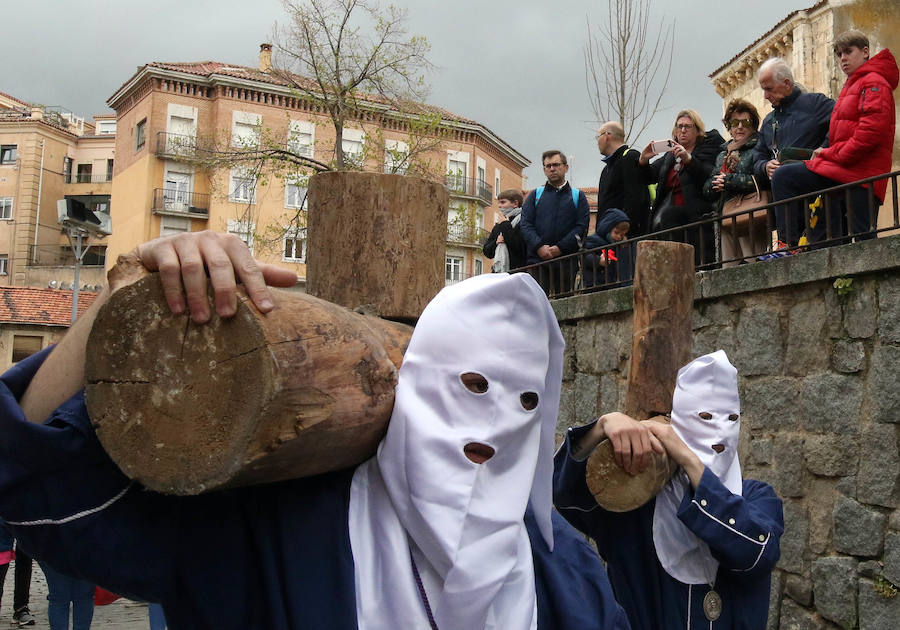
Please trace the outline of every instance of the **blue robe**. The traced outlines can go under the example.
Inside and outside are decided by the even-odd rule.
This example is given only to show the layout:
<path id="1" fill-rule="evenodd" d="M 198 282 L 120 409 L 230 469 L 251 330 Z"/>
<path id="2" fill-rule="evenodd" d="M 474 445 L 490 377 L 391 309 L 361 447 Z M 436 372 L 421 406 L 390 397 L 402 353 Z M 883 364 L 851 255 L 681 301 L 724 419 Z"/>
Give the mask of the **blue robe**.
<path id="1" fill-rule="evenodd" d="M 637 509 L 622 513 L 609 512 L 598 506 L 585 482 L 586 461 L 573 460 L 570 449 L 593 425 L 569 429 L 565 443 L 557 452 L 554 469 L 554 503 L 562 515 L 579 530 L 595 540 L 600 554 L 605 561 L 616 598 L 625 610 L 634 630 L 719 629 L 762 630 L 766 625 L 770 592 L 770 577 L 780 555 L 779 541 L 784 528 L 781 501 L 768 484 L 751 480 L 743 480 L 742 496 L 733 495 L 709 469 L 705 470 L 696 491 L 689 485 L 677 514 L 679 519 L 708 546 L 719 565 L 714 588 L 723 600 L 721 616 L 711 626 L 703 611 L 703 599 L 710 590 L 709 584 L 687 585 L 673 578 L 664 570 L 657 557 L 652 530 L 655 499 Z"/>
<path id="2" fill-rule="evenodd" d="M 42 425 L 27 422 L 17 402 L 49 350 L 18 363 L 0 378 L 0 511 L 25 550 L 64 573 L 87 579 L 130 598 L 161 602 L 171 629 L 211 629 L 332 630 L 357 628 L 353 561 L 348 530 L 349 493 L 353 470 L 255 487 L 219 491 L 195 497 L 166 496 L 148 491 L 128 480 L 105 454 L 94 434 L 81 392 L 65 403 Z M 543 630 L 571 628 L 628 629 L 627 619 L 613 597 L 605 572 L 596 555 L 559 515 L 554 513 L 555 550 L 551 553 L 538 532 L 533 516 L 526 512 L 525 523 L 530 536 L 535 568 L 539 628 Z"/>

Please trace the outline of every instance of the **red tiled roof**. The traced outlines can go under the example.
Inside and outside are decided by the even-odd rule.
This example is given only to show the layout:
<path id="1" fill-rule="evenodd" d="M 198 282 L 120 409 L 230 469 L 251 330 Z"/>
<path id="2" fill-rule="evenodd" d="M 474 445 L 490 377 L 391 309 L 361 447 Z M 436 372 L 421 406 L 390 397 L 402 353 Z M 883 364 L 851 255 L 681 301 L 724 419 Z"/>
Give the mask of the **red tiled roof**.
<path id="1" fill-rule="evenodd" d="M 2 96 L 8 98 L 21 104 L 24 106 L 28 107 L 32 106 L 30 104 L 4 92 L 0 92 L 0 96 Z"/>
<path id="2" fill-rule="evenodd" d="M 0 287 L 0 323 L 28 324 L 66 327 L 70 325 L 73 291 L 26 287 Z M 93 303 L 98 294 L 93 292 L 79 291 L 78 306 L 79 317 Z"/>
<path id="3" fill-rule="evenodd" d="M 282 86 L 291 86 L 290 82 L 274 72 L 265 72 L 255 68 L 208 60 L 196 62 L 150 62 L 146 66 L 208 77 L 214 74 L 267 83 Z M 472 124 L 481 124 L 476 121 L 459 115 L 437 106 L 425 104 L 425 108 L 432 112 L 441 114 L 445 119 Z M 312 90 L 317 89 L 315 84 L 311 79 L 292 73 L 291 78 L 296 84 L 305 86 Z M 362 99 L 375 103 L 387 104 L 386 100 L 376 95 L 368 94 L 362 94 Z"/>

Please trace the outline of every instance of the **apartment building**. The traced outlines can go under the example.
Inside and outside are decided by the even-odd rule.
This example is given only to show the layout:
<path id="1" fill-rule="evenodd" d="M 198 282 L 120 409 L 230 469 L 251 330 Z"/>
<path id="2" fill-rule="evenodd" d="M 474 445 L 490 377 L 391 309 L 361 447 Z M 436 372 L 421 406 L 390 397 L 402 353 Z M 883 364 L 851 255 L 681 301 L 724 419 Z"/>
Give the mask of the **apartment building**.
<path id="1" fill-rule="evenodd" d="M 109 212 L 114 158 L 116 120 L 113 114 L 95 116 L 92 124 L 62 108 L 32 105 L 15 97 L 0 92 L 0 285 L 64 288 L 72 288 L 75 256 L 57 220 L 57 201 L 66 198 L 81 202 L 89 209 Z M 101 242 L 87 251 L 79 283 L 90 290 L 104 283 L 105 244 Z"/>
<path id="2" fill-rule="evenodd" d="M 305 279 L 306 241 L 303 221 L 291 220 L 307 213 L 305 179 L 280 176 L 259 177 L 237 163 L 226 168 L 201 162 L 204 154 L 221 154 L 222 148 L 245 148 L 276 140 L 294 152 L 327 163 L 333 161 L 335 132 L 330 120 L 317 104 L 300 96 L 271 71 L 270 45 L 261 45 L 259 67 L 252 68 L 211 61 L 191 63 L 149 63 L 139 68 L 106 102 L 117 112 L 116 158 L 112 181 L 113 231 L 108 250 L 110 259 L 144 241 L 165 234 L 208 229 L 233 232 L 246 241 L 259 259 L 294 268 Z M 497 215 L 496 194 L 501 189 L 522 187 L 522 170 L 530 161 L 483 125 L 434 106 L 428 109 L 440 115 L 440 138 L 430 145 L 426 157 L 451 194 L 446 255 L 446 276 L 448 283 L 489 270 L 479 247 Z M 344 129 L 340 143 L 345 156 L 362 163 L 368 171 L 394 171 L 410 147 L 410 129 L 404 118 L 376 98 L 366 98 Z M 371 138 L 384 140 L 373 153 Z"/>

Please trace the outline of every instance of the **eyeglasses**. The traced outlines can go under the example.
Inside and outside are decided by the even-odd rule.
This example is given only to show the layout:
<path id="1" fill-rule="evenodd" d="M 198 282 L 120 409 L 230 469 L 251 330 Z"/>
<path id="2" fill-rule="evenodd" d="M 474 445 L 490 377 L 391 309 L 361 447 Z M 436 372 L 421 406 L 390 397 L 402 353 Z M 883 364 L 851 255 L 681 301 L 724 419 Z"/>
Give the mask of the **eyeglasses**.
<path id="1" fill-rule="evenodd" d="M 684 131 L 691 130 L 695 128 L 695 125 L 691 123 L 687 124 L 676 124 L 676 129 Z"/>
<path id="2" fill-rule="evenodd" d="M 731 129 L 740 127 L 750 129 L 753 127 L 752 121 L 748 119 L 730 119 L 726 124 L 727 128 Z"/>
<path id="3" fill-rule="evenodd" d="M 554 168 L 559 168 L 563 166 L 564 166 L 564 164 L 560 162 L 553 162 L 555 163 L 550 163 L 544 164 L 544 169 L 549 170 L 553 169 Z"/>

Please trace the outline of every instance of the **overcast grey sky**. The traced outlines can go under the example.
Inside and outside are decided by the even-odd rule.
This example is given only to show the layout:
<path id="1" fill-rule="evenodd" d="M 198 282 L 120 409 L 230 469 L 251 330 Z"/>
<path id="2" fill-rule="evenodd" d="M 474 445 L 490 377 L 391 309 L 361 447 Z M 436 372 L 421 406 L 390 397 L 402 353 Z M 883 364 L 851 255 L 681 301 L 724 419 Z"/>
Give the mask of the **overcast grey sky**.
<path id="1" fill-rule="evenodd" d="M 394 0 L 395 5 L 408 7 L 410 33 L 425 35 L 432 45 L 431 60 L 440 68 L 432 77 L 431 103 L 479 121 L 533 161 L 527 172 L 530 187 L 541 183 L 540 151 L 558 147 L 570 155 L 570 180 L 579 187 L 595 186 L 602 164 L 593 138 L 596 126 L 586 91 L 582 48 L 587 39 L 586 15 L 596 24 L 606 13 L 604 0 L 567 0 L 539 3 L 517 0 Z M 280 0 L 88 0 L 70 3 L 59 0 L 5 1 L 3 5 L 4 54 L 0 60 L 0 90 L 26 101 L 66 107 L 86 117 L 109 110 L 104 101 L 142 65 L 152 61 L 219 61 L 255 67 L 260 43 L 269 40 L 274 22 L 284 17 Z M 815 0 L 756 0 L 752 3 L 729 0 L 656 0 L 655 15 L 668 21 L 676 20 L 675 47 L 670 84 L 663 104 L 667 106 L 636 145 L 668 137 L 676 111 L 686 107 L 697 109 L 709 127 L 721 128 L 722 105 L 707 76 L 795 9 L 811 6 Z"/>

